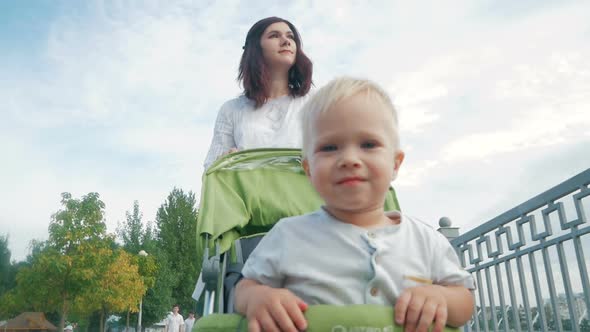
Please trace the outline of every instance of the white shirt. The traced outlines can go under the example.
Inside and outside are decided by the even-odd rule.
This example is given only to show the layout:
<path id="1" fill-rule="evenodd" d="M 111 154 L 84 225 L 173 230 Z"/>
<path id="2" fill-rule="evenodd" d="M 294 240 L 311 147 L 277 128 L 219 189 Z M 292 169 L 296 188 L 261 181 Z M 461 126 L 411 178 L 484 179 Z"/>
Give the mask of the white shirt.
<path id="1" fill-rule="evenodd" d="M 185 332 L 191 332 L 195 321 L 195 318 L 188 318 L 184 321 L 185 325 Z"/>
<path id="2" fill-rule="evenodd" d="M 180 326 L 184 325 L 184 320 L 181 314 L 171 314 L 166 321 L 167 332 L 180 332 Z"/>
<path id="3" fill-rule="evenodd" d="M 237 98 L 228 101 L 222 105 L 216 120 L 212 142 L 204 164 L 206 170 L 215 160 L 233 148 L 240 150 L 259 148 L 301 148 L 302 135 L 299 114 L 300 109 L 309 98 L 310 92 L 306 96 L 293 98 L 289 95 L 269 100 L 257 110 L 254 106 L 255 102 L 242 95 Z"/>
<path id="4" fill-rule="evenodd" d="M 393 305 L 405 288 L 431 283 L 443 285 L 461 285 L 474 290 L 475 284 L 471 275 L 463 269 L 453 248 L 444 236 L 426 224 L 401 214 L 401 223 L 377 228 L 367 229 L 339 221 L 322 209 L 306 215 L 286 218 L 278 222 L 262 240 L 247 260 L 242 271 L 244 277 L 272 287 L 289 289 L 308 304 L 330 304 L 335 305 L 358 304 L 370 304 Z"/>

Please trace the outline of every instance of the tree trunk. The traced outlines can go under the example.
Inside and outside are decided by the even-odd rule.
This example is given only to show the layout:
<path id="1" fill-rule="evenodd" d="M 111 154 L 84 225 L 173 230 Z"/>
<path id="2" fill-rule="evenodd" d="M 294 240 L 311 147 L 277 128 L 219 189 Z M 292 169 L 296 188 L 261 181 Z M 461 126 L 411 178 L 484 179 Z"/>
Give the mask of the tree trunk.
<path id="1" fill-rule="evenodd" d="M 126 328 L 126 332 L 130 332 L 129 331 L 130 323 L 129 325 L 130 317 L 130 312 L 128 309 L 127 313 Z"/>
<path id="2" fill-rule="evenodd" d="M 105 330 L 105 324 L 106 326 L 104 319 L 104 310 L 101 310 L 100 319 L 100 325 L 99 330 L 100 332 L 104 332 Z"/>
<path id="3" fill-rule="evenodd" d="M 66 293 L 62 295 L 62 309 L 60 321 L 60 327 L 59 331 L 64 331 L 65 326 L 65 322 L 67 319 L 68 310 L 67 301 L 67 293 Z"/>

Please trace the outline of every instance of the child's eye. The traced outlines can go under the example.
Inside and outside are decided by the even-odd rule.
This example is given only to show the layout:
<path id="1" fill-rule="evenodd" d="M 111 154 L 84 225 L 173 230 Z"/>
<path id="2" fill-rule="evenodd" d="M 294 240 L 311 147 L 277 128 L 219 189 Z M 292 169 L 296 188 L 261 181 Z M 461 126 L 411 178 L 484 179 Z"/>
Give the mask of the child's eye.
<path id="1" fill-rule="evenodd" d="M 362 148 L 369 149 L 375 148 L 378 145 L 374 142 L 370 141 L 366 142 L 363 142 L 361 145 Z"/>
<path id="2" fill-rule="evenodd" d="M 335 151 L 337 150 L 337 146 L 332 144 L 326 144 L 328 145 L 324 145 L 320 146 L 319 151 L 322 152 L 328 152 Z"/>
<path id="3" fill-rule="evenodd" d="M 287 38 L 294 40 L 294 38 L 295 40 L 294 35 L 288 35 Z"/>

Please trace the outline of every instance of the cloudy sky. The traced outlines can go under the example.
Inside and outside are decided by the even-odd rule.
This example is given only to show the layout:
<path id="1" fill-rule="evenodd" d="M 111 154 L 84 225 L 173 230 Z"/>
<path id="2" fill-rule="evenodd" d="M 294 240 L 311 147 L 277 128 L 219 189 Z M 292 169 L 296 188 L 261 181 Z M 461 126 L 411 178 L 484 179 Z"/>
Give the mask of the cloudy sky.
<path id="1" fill-rule="evenodd" d="M 368 1 L 236 1 L 37 1 L 0 1 L 0 234 L 8 234 L 13 259 L 25 259 L 30 239 L 46 239 L 50 216 L 60 208 L 60 192 L 70 192 L 76 197 L 97 191 L 106 205 L 106 222 L 111 232 L 137 199 L 146 221 L 154 220 L 156 211 L 174 186 L 199 193 L 202 168 L 219 105 L 241 93 L 236 80 L 238 62 L 247 29 L 260 18 L 271 16 L 289 18 L 301 31 L 305 50 L 314 63 L 314 80 L 317 88 L 339 74 L 371 78 L 387 88 L 399 109 L 406 160 L 395 185 L 403 210 L 436 225 L 439 217 L 448 215 L 463 232 L 590 167 L 590 3 L 585 1 Z"/>

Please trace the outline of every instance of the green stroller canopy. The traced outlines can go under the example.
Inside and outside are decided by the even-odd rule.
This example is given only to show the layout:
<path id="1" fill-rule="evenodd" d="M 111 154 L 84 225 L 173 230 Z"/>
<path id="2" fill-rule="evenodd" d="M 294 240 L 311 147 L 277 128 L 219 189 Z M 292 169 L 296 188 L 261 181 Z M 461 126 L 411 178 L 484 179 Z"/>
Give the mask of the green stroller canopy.
<path id="1" fill-rule="evenodd" d="M 202 191 L 197 222 L 198 251 L 197 256 L 200 261 L 206 246 L 213 250 L 215 243 L 219 244 L 220 253 L 228 251 L 235 240 L 242 236 L 266 232 L 281 218 L 307 213 L 316 210 L 322 205 L 322 201 L 306 176 L 301 165 L 301 149 L 255 149 L 230 154 L 216 161 L 203 175 Z M 399 210 L 399 205 L 392 187 L 386 197 L 385 210 Z"/>

